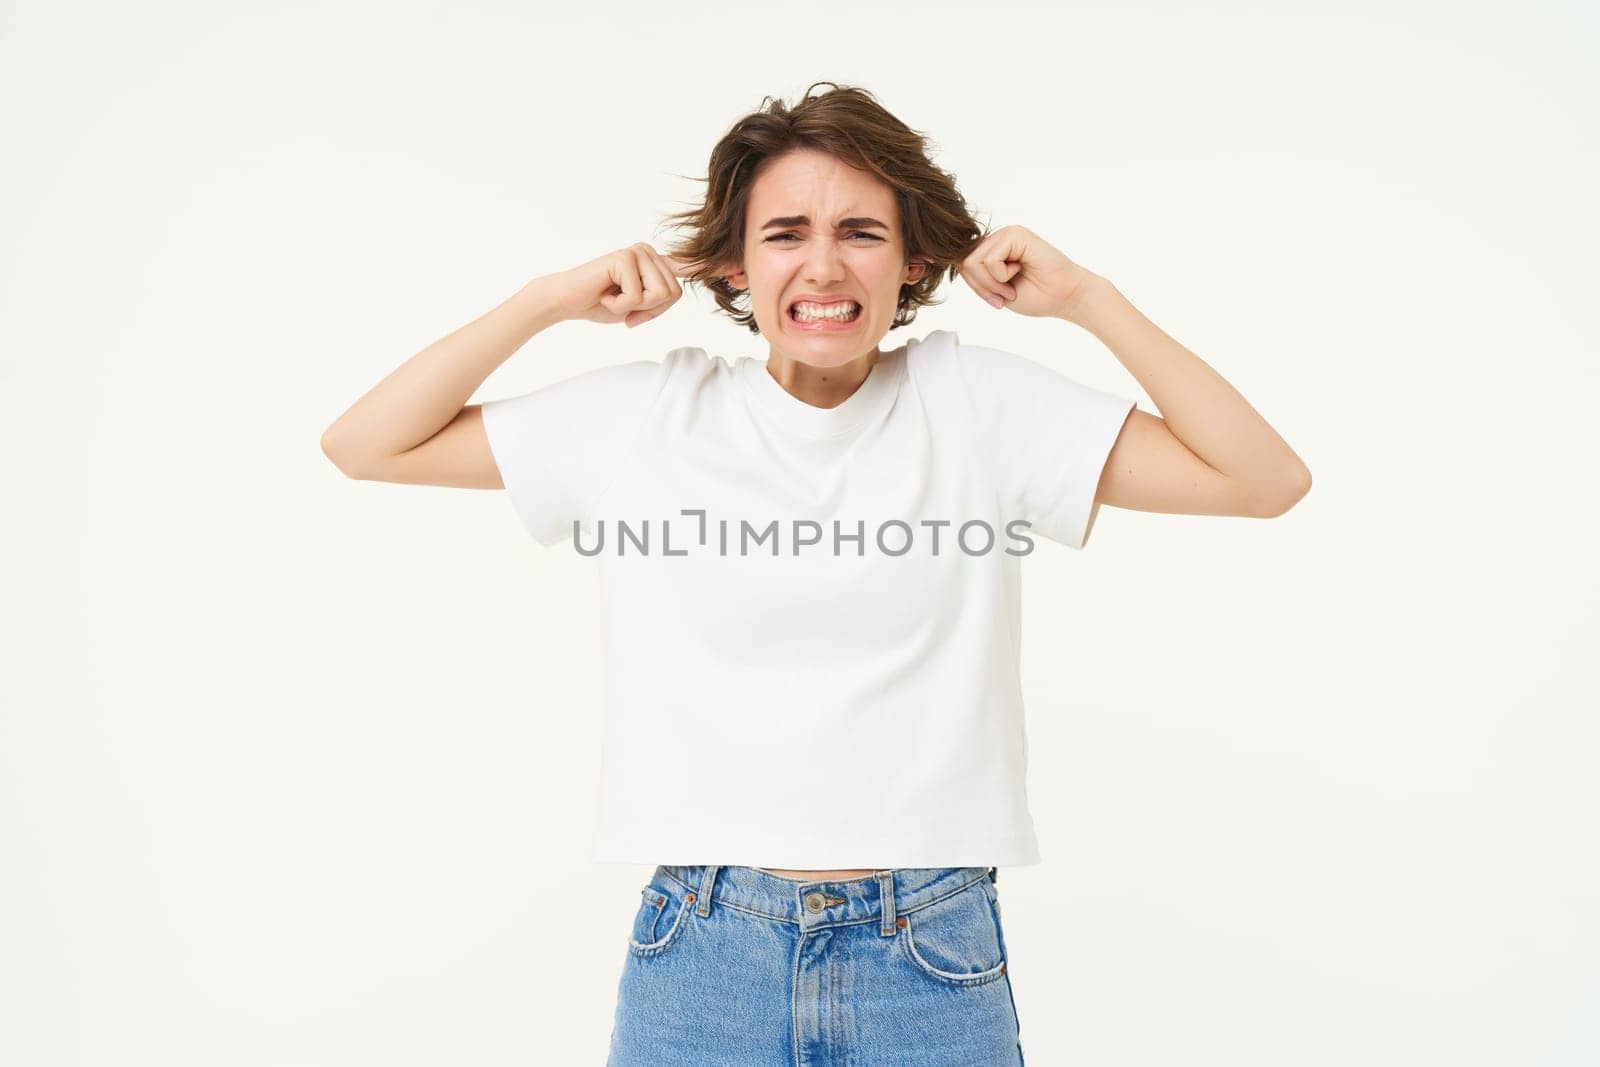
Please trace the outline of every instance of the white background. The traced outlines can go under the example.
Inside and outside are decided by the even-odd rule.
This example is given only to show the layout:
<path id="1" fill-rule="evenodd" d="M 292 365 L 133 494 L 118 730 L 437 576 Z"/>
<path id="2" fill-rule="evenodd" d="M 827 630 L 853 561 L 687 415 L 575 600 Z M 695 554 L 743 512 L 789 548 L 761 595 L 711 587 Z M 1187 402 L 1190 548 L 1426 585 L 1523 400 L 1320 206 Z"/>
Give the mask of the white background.
<path id="1" fill-rule="evenodd" d="M 982 220 L 1027 226 L 1099 274 L 1232 382 L 1308 462 L 1315 487 L 1288 515 L 1270 521 L 1103 511 L 1084 553 L 1043 542 L 1024 567 L 1032 799 L 1045 863 L 1000 872 L 1012 977 L 1030 1065 L 1575 1065 L 1599 1058 L 1595 480 L 1596 16 L 1582 5 L 1356 4 L 877 5 L 11 4 L 1 17 L 5 664 L 0 683 L 0 1061 L 20 1065 L 600 1064 L 629 924 L 648 868 L 588 862 L 599 750 L 599 623 L 592 561 L 527 539 L 502 493 L 350 482 L 319 451 L 322 429 L 397 364 L 524 284 L 641 239 L 666 244 L 661 217 L 694 201 L 712 144 L 738 116 L 823 78 L 863 86 L 934 144 Z M 483 385 L 478 401 L 693 343 L 730 358 L 767 350 L 695 292 L 640 330 L 567 322 L 537 337 Z M 992 310 L 960 282 L 884 346 L 943 327 L 1152 404 L 1104 346 L 1076 326 Z"/>

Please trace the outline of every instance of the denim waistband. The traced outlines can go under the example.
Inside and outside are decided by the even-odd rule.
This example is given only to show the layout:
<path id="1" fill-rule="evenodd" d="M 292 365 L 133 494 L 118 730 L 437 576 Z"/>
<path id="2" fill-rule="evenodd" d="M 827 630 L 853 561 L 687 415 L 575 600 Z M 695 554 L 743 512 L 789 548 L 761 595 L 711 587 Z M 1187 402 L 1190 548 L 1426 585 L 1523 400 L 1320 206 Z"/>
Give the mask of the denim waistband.
<path id="1" fill-rule="evenodd" d="M 898 868 L 844 880 L 796 881 L 746 866 L 662 865 L 657 869 L 696 895 L 695 911 L 707 916 L 714 903 L 788 922 L 807 928 L 878 920 L 886 931 L 893 927 L 896 916 L 922 908 L 986 878 L 996 879 L 998 869 L 987 867 Z"/>

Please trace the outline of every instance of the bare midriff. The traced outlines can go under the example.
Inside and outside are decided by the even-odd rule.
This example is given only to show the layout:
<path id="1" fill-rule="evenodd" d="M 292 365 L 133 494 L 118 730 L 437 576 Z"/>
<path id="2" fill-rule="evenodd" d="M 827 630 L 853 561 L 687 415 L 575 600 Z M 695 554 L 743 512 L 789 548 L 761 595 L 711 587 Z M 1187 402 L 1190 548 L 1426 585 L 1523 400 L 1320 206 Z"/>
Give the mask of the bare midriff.
<path id="1" fill-rule="evenodd" d="M 816 870 L 797 870 L 770 868 L 757 868 L 770 874 L 801 881 L 834 880 L 849 879 L 874 875 L 878 869 Z"/>

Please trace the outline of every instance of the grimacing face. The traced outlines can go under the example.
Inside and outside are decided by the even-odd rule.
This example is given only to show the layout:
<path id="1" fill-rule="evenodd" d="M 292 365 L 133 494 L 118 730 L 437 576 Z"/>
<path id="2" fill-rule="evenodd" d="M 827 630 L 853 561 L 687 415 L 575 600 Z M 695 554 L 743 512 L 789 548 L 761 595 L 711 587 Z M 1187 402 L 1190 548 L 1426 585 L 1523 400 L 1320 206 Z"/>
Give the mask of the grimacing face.
<path id="1" fill-rule="evenodd" d="M 731 285 L 747 290 L 756 324 L 777 355 L 819 368 L 833 368 L 859 359 L 874 351 L 893 321 L 901 285 L 922 278 L 924 264 L 906 265 L 897 204 L 892 190 L 873 175 L 851 167 L 830 154 L 810 149 L 797 149 L 768 161 L 753 182 L 748 203 L 742 265 L 726 275 Z M 845 298 L 861 306 L 853 321 L 801 322 L 791 315 L 794 303 L 807 296 L 829 301 Z"/>

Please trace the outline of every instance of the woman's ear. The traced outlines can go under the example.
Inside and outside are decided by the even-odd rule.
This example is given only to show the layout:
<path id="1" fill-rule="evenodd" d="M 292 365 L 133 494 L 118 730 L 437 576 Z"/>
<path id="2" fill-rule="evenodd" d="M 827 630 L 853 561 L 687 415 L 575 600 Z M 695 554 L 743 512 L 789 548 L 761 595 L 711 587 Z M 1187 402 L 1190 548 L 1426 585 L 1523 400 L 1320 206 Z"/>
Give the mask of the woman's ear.
<path id="1" fill-rule="evenodd" d="M 914 283 L 921 280 L 925 273 L 927 266 L 924 262 L 918 261 L 907 265 L 905 269 L 903 282 L 907 284 Z"/>
<path id="2" fill-rule="evenodd" d="M 748 290 L 748 278 L 740 263 L 730 262 L 719 265 L 716 269 L 716 276 L 722 278 L 732 287 L 739 290 Z"/>

